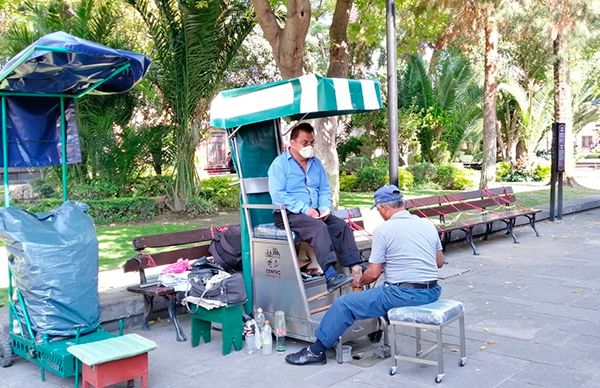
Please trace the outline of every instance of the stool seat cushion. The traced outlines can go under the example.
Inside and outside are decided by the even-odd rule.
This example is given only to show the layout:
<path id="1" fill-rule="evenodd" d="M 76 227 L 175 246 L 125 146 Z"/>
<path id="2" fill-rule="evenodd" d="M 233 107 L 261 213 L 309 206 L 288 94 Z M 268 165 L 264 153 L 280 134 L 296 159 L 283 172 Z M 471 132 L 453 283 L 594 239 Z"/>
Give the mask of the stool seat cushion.
<path id="1" fill-rule="evenodd" d="M 156 343 L 137 334 L 129 334 L 121 336 L 84 344 L 68 346 L 67 351 L 77 358 L 84 364 L 90 366 L 101 364 L 111 361 L 128 358 L 149 352 L 157 347 Z"/>
<path id="2" fill-rule="evenodd" d="M 274 223 L 263 223 L 265 224 L 260 224 L 254 227 L 254 237 L 257 238 L 275 239 L 280 240 L 286 240 L 287 238 L 285 229 L 276 227 Z M 292 237 L 294 241 L 299 240 L 299 236 L 296 232 L 292 231 Z"/>
<path id="3" fill-rule="evenodd" d="M 410 306 L 393 308 L 388 311 L 388 317 L 391 321 L 395 321 L 426 324 L 435 325 L 440 325 L 464 313 L 464 307 L 462 302 L 446 299 L 441 299 L 437 301 L 429 304 L 414 306 Z"/>

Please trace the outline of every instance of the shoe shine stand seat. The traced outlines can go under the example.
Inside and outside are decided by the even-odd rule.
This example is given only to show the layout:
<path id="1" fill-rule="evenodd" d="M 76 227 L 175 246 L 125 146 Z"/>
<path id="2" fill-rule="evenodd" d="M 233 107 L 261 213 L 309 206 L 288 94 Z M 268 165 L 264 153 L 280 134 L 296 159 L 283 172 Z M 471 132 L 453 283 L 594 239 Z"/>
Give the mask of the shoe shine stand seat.
<path id="1" fill-rule="evenodd" d="M 444 327 L 458 319 L 459 323 L 460 357 L 459 365 L 464 366 L 466 362 L 464 315 L 464 308 L 461 302 L 445 299 L 441 299 L 436 302 L 424 305 L 394 308 L 388 311 L 389 325 L 391 329 L 392 355 L 393 364 L 390 370 L 390 375 L 395 375 L 397 371 L 397 360 L 414 362 L 429 365 L 433 365 L 438 367 L 438 373 L 435 379 L 437 383 L 441 382 L 444 376 L 443 349 L 443 336 L 442 331 Z M 397 329 L 400 327 L 414 327 L 416 331 L 415 335 L 416 341 L 416 357 L 411 357 L 398 355 L 397 342 L 398 337 Z M 421 330 L 428 330 L 436 333 L 436 342 L 431 348 L 424 352 L 421 350 Z M 437 361 L 428 360 L 424 358 L 430 353 L 437 350 Z"/>
<path id="2" fill-rule="evenodd" d="M 322 317 L 334 301 L 341 293 L 349 291 L 349 286 L 329 294 L 324 277 L 314 277 L 304 281 L 298 262 L 297 251 L 297 240 L 290 228 L 283 205 L 273 205 L 268 190 L 268 169 L 274 159 L 283 151 L 280 127 L 282 116 L 297 120 L 376 110 L 381 108 L 380 88 L 377 81 L 363 80 L 329 79 L 311 75 L 298 78 L 220 92 L 211 105 L 211 125 L 226 129 L 236 170 L 240 180 L 241 201 L 242 253 L 244 277 L 249 298 L 245 312 L 250 313 L 255 308 L 261 307 L 267 319 L 273 321 L 275 311 L 280 310 L 285 312 L 287 336 L 306 341 L 315 341 L 314 332 Z M 346 332 L 352 339 L 379 330 L 379 323 L 377 318 L 359 322 Z M 273 226 L 275 210 L 281 211 L 285 228 L 281 230 Z"/>

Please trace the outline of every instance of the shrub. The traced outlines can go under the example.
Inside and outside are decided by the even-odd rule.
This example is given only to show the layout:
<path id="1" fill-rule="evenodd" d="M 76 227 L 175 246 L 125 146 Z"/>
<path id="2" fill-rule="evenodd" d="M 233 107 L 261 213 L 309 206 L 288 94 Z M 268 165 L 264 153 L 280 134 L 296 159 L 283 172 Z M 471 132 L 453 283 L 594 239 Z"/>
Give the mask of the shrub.
<path id="1" fill-rule="evenodd" d="M 496 165 L 496 181 L 506 181 L 506 179 L 511 172 L 511 168 L 509 163 L 505 162 L 498 162 Z"/>
<path id="2" fill-rule="evenodd" d="M 202 183 L 200 193 L 200 197 L 211 201 L 216 207 L 227 209 L 237 209 L 239 205 L 240 192 L 239 185 L 231 185 L 235 182 L 235 178 L 224 176 L 216 176 L 203 180 Z"/>
<path id="3" fill-rule="evenodd" d="M 52 184 L 52 183 L 47 180 L 42 179 L 32 180 L 31 185 L 34 192 L 38 193 L 44 198 L 57 198 L 60 194 Z"/>
<path id="4" fill-rule="evenodd" d="M 444 164 L 437 167 L 437 172 L 435 182 L 439 184 L 443 189 L 459 190 L 463 190 L 471 186 L 474 183 L 466 177 L 465 172 L 461 169 L 449 164 Z"/>
<path id="5" fill-rule="evenodd" d="M 157 175 L 151 176 L 140 177 L 130 184 L 127 191 L 134 197 L 155 197 L 162 196 L 167 197 L 169 193 L 169 188 L 172 181 L 172 177 L 167 175 Z"/>
<path id="6" fill-rule="evenodd" d="M 347 159 L 343 166 L 342 171 L 344 173 L 350 175 L 357 173 L 361 169 L 372 165 L 371 159 L 365 157 L 355 156 L 356 157 L 351 157 Z"/>
<path id="7" fill-rule="evenodd" d="M 348 157 L 353 154 L 356 155 L 360 152 L 360 149 L 363 145 L 365 138 L 363 135 L 358 137 L 352 137 L 348 138 L 345 142 L 338 145 L 337 150 L 339 157 L 340 162 L 344 163 Z"/>
<path id="8" fill-rule="evenodd" d="M 534 174 L 534 180 L 537 181 L 544 181 L 550 178 L 551 172 L 551 165 L 546 165 L 538 164 L 536 167 Z"/>
<path id="9" fill-rule="evenodd" d="M 388 182 L 388 175 L 387 170 L 379 168 L 373 167 L 364 167 L 357 172 L 356 177 L 357 180 L 356 185 L 356 190 L 366 192 L 373 191 L 384 185 Z"/>
<path id="10" fill-rule="evenodd" d="M 116 198 L 119 194 L 119 187 L 112 182 L 104 180 L 97 180 L 90 183 L 76 183 L 70 191 L 70 198 L 78 200 L 84 200 Z"/>
<path id="11" fill-rule="evenodd" d="M 210 199 L 202 197 L 197 197 L 189 200 L 186 208 L 186 212 L 192 215 L 208 215 L 213 214 L 217 212 L 217 205 Z"/>
<path id="12" fill-rule="evenodd" d="M 398 174 L 398 187 L 403 191 L 411 190 L 413 187 L 414 183 L 414 179 L 413 174 L 405 169 L 399 169 Z"/>
<path id="13" fill-rule="evenodd" d="M 437 170 L 435 165 L 431 163 L 426 162 L 417 163 L 409 166 L 407 170 L 413 174 L 414 182 L 415 184 L 420 185 L 430 182 L 434 179 L 437 173 Z"/>
<path id="14" fill-rule="evenodd" d="M 352 175 L 340 175 L 340 191 L 347 192 L 351 192 L 356 190 L 357 178 L 356 176 Z"/>
<path id="15" fill-rule="evenodd" d="M 154 198 L 140 197 L 134 198 L 116 198 L 96 200 L 88 200 L 84 202 L 90 206 L 88 213 L 94 220 L 95 224 L 101 224 L 122 223 L 146 220 L 153 218 L 158 215 L 158 209 L 156 200 Z M 27 210 L 33 212 L 46 212 L 59 206 L 63 201 L 59 199 L 42 199 L 41 201 L 24 207 Z"/>

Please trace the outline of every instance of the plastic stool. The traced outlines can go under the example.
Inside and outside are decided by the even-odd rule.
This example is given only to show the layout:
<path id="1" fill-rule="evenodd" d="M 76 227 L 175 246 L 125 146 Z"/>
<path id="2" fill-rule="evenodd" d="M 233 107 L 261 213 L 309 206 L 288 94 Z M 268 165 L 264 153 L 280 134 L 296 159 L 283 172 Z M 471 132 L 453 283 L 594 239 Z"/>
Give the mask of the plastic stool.
<path id="1" fill-rule="evenodd" d="M 459 365 L 464 366 L 466 362 L 465 337 L 464 316 L 464 307 L 462 302 L 444 299 L 432 303 L 418 306 L 413 306 L 394 308 L 388 311 L 388 316 L 392 330 L 392 348 L 393 364 L 389 371 L 390 375 L 394 375 L 397 370 L 397 361 L 400 360 L 414 362 L 429 365 L 433 365 L 438 367 L 438 373 L 435 379 L 437 383 L 441 382 L 444 376 L 443 351 L 443 340 L 442 331 L 445 326 L 458 319 L 459 323 L 460 353 L 460 360 Z M 396 328 L 400 326 L 405 327 L 414 327 L 416 330 L 416 356 L 412 357 L 402 356 L 397 354 L 396 334 Z M 421 350 L 421 329 L 431 330 L 437 333 L 437 341 L 431 348 L 424 352 Z M 437 361 L 428 360 L 423 358 L 435 350 L 437 350 Z"/>
<path id="2" fill-rule="evenodd" d="M 230 354 L 232 344 L 236 351 L 242 350 L 242 345 L 243 313 L 242 304 L 235 304 L 208 310 L 200 306 L 191 315 L 191 347 L 198 347 L 201 338 L 208 344 L 211 340 L 211 327 L 213 322 L 221 323 L 222 327 L 222 351 L 223 355 Z"/>
<path id="3" fill-rule="evenodd" d="M 142 388 L 148 388 L 148 352 L 156 348 L 156 343 L 136 334 L 127 335 L 79 345 L 68 346 L 67 351 L 75 356 L 82 364 L 82 382 L 84 388 L 90 387 L 101 388 L 127 381 L 128 387 L 132 387 L 135 379 L 140 378 Z"/>

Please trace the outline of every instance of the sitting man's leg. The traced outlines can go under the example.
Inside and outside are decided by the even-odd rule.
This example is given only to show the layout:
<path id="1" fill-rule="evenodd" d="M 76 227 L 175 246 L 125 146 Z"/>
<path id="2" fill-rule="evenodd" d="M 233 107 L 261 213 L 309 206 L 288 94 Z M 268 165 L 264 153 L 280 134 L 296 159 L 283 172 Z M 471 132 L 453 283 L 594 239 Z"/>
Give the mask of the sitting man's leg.
<path id="1" fill-rule="evenodd" d="M 350 282 L 352 278 L 336 272 L 334 265 L 336 264 L 337 259 L 328 230 L 327 225 L 321 220 L 313 218 L 305 214 L 300 214 L 288 213 L 288 219 L 291 229 L 297 233 L 301 239 L 305 241 L 313 248 L 319 264 L 325 275 L 327 282 L 327 286 L 330 291 L 342 285 Z M 276 226 L 280 228 L 284 228 L 282 217 L 280 213 L 275 213 L 274 221 Z"/>
<path id="2" fill-rule="evenodd" d="M 354 236 L 353 232 L 345 221 L 331 214 L 325 221 L 335 251 L 337 252 L 341 265 L 350 268 L 353 279 L 357 281 L 359 280 L 362 274 L 362 261 Z"/>

